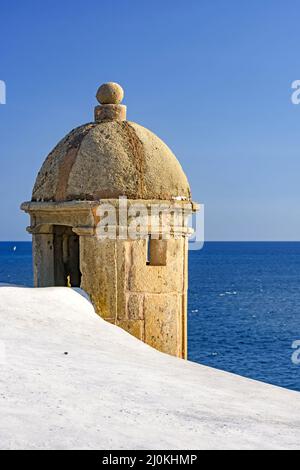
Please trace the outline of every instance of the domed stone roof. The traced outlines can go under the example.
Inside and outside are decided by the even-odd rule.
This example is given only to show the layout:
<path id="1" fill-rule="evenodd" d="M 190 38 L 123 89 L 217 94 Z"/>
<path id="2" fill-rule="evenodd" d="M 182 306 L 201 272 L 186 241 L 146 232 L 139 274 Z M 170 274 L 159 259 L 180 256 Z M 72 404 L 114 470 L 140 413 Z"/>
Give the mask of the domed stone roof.
<path id="1" fill-rule="evenodd" d="M 131 199 L 190 199 L 191 195 L 188 182 L 180 164 L 169 148 L 154 134 L 140 125 L 126 120 L 126 107 L 119 104 L 123 96 L 123 90 L 116 84 L 106 84 L 101 86 L 97 93 L 97 98 L 103 104 L 95 108 L 95 122 L 83 125 L 70 132 L 54 149 L 46 159 L 38 175 L 33 191 L 32 201 L 39 201 L 97 200 L 103 198 L 117 198 L 124 195 Z"/>

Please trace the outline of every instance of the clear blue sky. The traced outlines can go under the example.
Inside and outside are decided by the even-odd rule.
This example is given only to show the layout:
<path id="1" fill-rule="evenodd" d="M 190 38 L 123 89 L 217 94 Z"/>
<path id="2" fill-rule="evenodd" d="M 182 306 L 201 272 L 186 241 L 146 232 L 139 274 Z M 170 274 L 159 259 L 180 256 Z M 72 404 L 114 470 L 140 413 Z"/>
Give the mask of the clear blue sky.
<path id="1" fill-rule="evenodd" d="M 300 77 L 300 26 L 300 2 L 276 0 L 202 0 L 172 1 L 140 0 L 32 1 L 0 0 L 0 79 L 7 83 L 7 105 L 0 105 L 0 206 L 2 219 L 0 229 L 0 240 L 27 240 L 25 229 L 29 219 L 19 211 L 19 203 L 30 198 L 35 176 L 45 157 L 59 139 L 76 126 L 92 120 L 96 88 L 104 81 L 118 81 L 125 89 L 125 102 L 128 107 L 128 118 L 150 128 L 166 141 L 180 160 L 191 182 L 194 200 L 204 203 L 206 208 L 206 239 L 215 240 L 300 240 L 300 107 L 291 103 L 291 83 Z"/>

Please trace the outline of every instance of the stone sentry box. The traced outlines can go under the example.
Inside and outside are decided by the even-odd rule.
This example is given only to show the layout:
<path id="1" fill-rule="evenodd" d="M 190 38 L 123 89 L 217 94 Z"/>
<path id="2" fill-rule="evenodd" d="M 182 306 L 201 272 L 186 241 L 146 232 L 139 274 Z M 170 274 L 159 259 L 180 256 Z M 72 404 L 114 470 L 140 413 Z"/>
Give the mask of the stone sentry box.
<path id="1" fill-rule="evenodd" d="M 187 358 L 187 288 L 188 234 L 187 219 L 189 214 L 197 209 L 197 205 L 192 203 L 189 185 L 181 166 L 172 152 L 157 136 L 141 126 L 126 120 L 126 107 L 120 104 L 123 98 L 123 90 L 118 84 L 108 83 L 98 88 L 97 99 L 101 104 L 95 108 L 95 122 L 84 125 L 74 130 L 59 143 L 46 159 L 37 177 L 31 202 L 22 203 L 22 209 L 30 214 L 31 224 L 28 230 L 33 236 L 34 280 L 35 287 L 64 286 L 81 287 L 89 294 L 97 313 L 106 320 L 119 326 L 143 341 L 161 351 L 183 358 Z M 140 203 L 149 210 L 154 205 L 161 205 L 171 212 L 186 209 L 180 224 L 171 230 L 168 238 L 164 239 L 164 225 L 160 224 L 156 230 L 146 224 L 143 228 L 143 236 L 134 239 L 118 236 L 125 231 L 117 215 L 114 223 L 117 236 L 112 238 L 99 237 L 99 225 L 105 217 L 101 206 L 105 204 L 115 208 L 117 214 L 124 197 L 128 208 Z M 130 225 L 130 220 L 126 216 L 126 223 Z"/>

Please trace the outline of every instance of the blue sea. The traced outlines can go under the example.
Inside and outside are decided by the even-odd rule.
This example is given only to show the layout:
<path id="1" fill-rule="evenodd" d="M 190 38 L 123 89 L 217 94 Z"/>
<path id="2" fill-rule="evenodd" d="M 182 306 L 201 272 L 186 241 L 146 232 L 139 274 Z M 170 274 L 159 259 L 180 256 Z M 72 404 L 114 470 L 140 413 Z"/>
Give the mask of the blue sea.
<path id="1" fill-rule="evenodd" d="M 300 340 L 300 243 L 247 243 L 233 242 L 227 243 L 209 242 L 199 251 L 191 251 L 189 258 L 189 359 L 199 363 L 291 389 L 300 391 L 300 366 L 294 365 L 291 359 L 293 353 L 292 344 L 295 340 Z M 4 242 L 0 244 L 0 283 L 9 283 L 28 286 L 32 286 L 32 263 L 30 243 Z"/>

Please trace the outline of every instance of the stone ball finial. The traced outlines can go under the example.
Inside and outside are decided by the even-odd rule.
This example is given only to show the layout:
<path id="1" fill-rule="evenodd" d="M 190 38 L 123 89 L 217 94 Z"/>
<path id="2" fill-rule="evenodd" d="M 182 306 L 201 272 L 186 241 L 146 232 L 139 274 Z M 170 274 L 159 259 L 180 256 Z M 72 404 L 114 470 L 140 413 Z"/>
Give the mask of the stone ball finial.
<path id="1" fill-rule="evenodd" d="M 113 82 L 107 82 L 109 83 L 105 83 L 100 86 L 97 92 L 96 97 L 99 103 L 103 105 L 110 104 L 120 104 L 122 101 L 124 96 L 124 92 L 122 87 L 118 84 Z"/>

